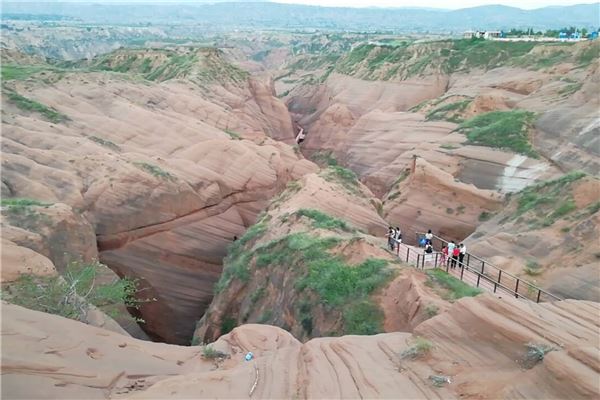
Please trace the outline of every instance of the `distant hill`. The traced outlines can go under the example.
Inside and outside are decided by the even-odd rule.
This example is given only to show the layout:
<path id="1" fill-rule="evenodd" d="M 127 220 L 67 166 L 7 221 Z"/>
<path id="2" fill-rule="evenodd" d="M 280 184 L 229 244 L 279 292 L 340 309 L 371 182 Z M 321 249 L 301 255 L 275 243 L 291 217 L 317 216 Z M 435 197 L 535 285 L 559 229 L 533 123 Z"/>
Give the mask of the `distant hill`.
<path id="1" fill-rule="evenodd" d="M 126 4 L 115 4 L 48 2 L 43 3 L 19 2 L 3 2 L 3 20 L 24 19 L 41 21 L 58 20 L 74 23 L 146 24 L 168 24 L 183 23 L 203 26 L 208 30 L 216 31 L 234 28 L 249 29 L 317 29 L 362 31 L 425 32 L 439 33 L 458 32 L 468 29 L 493 29 L 532 28 L 536 30 L 569 26 L 597 28 L 599 24 L 600 3 L 587 4 L 559 7 L 549 7 L 532 10 L 496 5 L 475 7 L 451 11 L 413 8 L 336 8 L 262 2 L 224 2 L 192 4 L 188 3 L 174 4 L 144 4 L 140 3 Z"/>

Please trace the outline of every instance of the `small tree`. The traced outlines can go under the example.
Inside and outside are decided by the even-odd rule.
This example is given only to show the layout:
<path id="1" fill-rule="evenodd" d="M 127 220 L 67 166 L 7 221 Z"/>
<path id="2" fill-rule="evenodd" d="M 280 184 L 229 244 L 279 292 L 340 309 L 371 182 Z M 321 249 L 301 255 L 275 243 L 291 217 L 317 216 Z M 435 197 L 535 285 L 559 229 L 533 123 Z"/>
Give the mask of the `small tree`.
<path id="1" fill-rule="evenodd" d="M 117 317 L 122 311 L 124 306 L 138 308 L 141 303 L 156 299 L 139 299 L 137 295 L 139 291 L 137 281 L 128 278 L 120 279 L 109 283 L 99 284 L 96 280 L 99 269 L 105 266 L 97 261 L 89 263 L 72 262 L 67 268 L 63 276 L 42 277 L 33 275 L 23 275 L 16 281 L 8 285 L 1 293 L 2 299 L 30 309 L 58 315 L 72 319 L 85 321 L 90 303 L 100 308 L 111 317 Z"/>

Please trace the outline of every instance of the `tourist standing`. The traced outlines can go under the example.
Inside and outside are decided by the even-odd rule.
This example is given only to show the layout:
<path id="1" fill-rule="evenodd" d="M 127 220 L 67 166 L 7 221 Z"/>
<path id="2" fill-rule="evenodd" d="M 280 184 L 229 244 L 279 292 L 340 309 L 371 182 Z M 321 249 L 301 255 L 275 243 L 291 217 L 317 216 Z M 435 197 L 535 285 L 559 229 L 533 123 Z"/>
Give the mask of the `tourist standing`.
<path id="1" fill-rule="evenodd" d="M 391 251 L 394 251 L 395 247 L 395 239 L 396 233 L 394 228 L 390 226 L 386 235 L 386 236 L 388 239 L 388 245 Z"/>
<path id="2" fill-rule="evenodd" d="M 462 243 L 461 242 L 459 249 L 459 262 L 461 266 L 463 263 L 464 258 L 466 253 L 466 246 Z"/>
<path id="3" fill-rule="evenodd" d="M 453 252 L 455 248 L 456 245 L 454 241 L 451 241 L 448 245 L 447 249 L 448 253 L 448 257 L 447 262 L 450 264 L 453 256 Z"/>
<path id="4" fill-rule="evenodd" d="M 424 244 L 432 244 L 433 235 L 431 229 L 429 229 L 427 233 L 425 235 L 426 243 Z"/>
<path id="5" fill-rule="evenodd" d="M 452 258 L 452 262 L 451 267 L 452 269 L 456 268 L 460 252 L 460 251 L 459 247 L 454 247 L 453 249 Z"/>

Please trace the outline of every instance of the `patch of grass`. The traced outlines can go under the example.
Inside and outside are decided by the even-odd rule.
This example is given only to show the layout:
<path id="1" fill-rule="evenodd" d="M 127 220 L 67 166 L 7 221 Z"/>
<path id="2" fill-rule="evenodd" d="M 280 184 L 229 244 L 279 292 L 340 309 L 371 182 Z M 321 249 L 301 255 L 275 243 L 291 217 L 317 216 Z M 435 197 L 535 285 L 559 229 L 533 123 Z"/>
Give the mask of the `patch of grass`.
<path id="1" fill-rule="evenodd" d="M 478 218 L 479 221 L 483 222 L 487 221 L 493 217 L 493 214 L 489 212 L 485 211 L 481 212 Z"/>
<path id="2" fill-rule="evenodd" d="M 257 288 L 252 294 L 251 293 L 250 300 L 252 304 L 256 304 L 256 302 L 264 297 L 266 293 L 266 291 L 265 287 L 259 287 L 261 288 Z"/>
<path id="3" fill-rule="evenodd" d="M 435 108 L 430 111 L 426 114 L 426 121 L 439 120 L 444 120 L 456 123 L 459 123 L 463 121 L 463 118 L 459 115 L 471 104 L 472 100 L 468 99 L 466 100 L 460 101 L 443 105 Z"/>
<path id="4" fill-rule="evenodd" d="M 257 322 L 261 324 L 264 324 L 270 321 L 273 316 L 273 311 L 271 310 L 265 310 L 261 315 L 258 320 Z"/>
<path id="5" fill-rule="evenodd" d="M 527 350 L 524 359 L 525 368 L 532 368 L 540 362 L 542 362 L 546 354 L 552 351 L 557 350 L 553 347 L 545 344 L 533 343 L 529 343 L 525 345 Z"/>
<path id="6" fill-rule="evenodd" d="M 37 73 L 49 69 L 43 66 L 27 65 L 23 65 L 5 64 L 3 63 L 0 68 L 2 81 L 15 80 L 24 80 Z"/>
<path id="7" fill-rule="evenodd" d="M 524 269 L 524 271 L 527 275 L 531 276 L 535 276 L 540 274 L 544 271 L 542 271 L 539 264 L 534 260 L 528 260 Z"/>
<path id="8" fill-rule="evenodd" d="M 586 49 L 580 52 L 577 57 L 577 61 L 580 66 L 585 66 L 589 65 L 600 57 L 600 43 L 596 40 Z"/>
<path id="9" fill-rule="evenodd" d="M 171 181 L 176 181 L 178 177 L 164 170 L 158 166 L 144 162 L 134 162 L 133 164 L 139 168 L 145 171 L 158 178 Z"/>
<path id="10" fill-rule="evenodd" d="M 242 140 L 242 138 L 238 133 L 228 129 L 225 129 L 224 132 L 228 134 L 232 139 L 237 140 Z"/>
<path id="11" fill-rule="evenodd" d="M 440 147 L 441 148 L 445 149 L 450 150 L 458 149 L 460 147 L 455 144 L 449 144 L 443 143 L 445 144 L 441 144 Z"/>
<path id="12" fill-rule="evenodd" d="M 543 219 L 542 226 L 550 226 L 557 220 L 571 213 L 576 210 L 576 206 L 571 197 L 570 189 L 570 185 L 574 182 L 586 176 L 585 172 L 573 171 L 561 177 L 553 180 L 541 182 L 524 189 L 518 194 L 517 207 L 515 218 L 525 213 L 532 211 L 539 217 Z M 557 203 L 559 205 L 554 208 Z"/>
<path id="13" fill-rule="evenodd" d="M 598 201 L 594 203 L 587 207 L 589 211 L 590 214 L 594 214 L 600 210 L 600 201 Z"/>
<path id="14" fill-rule="evenodd" d="M 320 165 L 331 166 L 337 166 L 338 162 L 337 161 L 333 155 L 333 151 L 331 150 L 320 150 L 312 154 L 311 159 L 311 160 Z"/>
<path id="15" fill-rule="evenodd" d="M 425 312 L 429 318 L 433 317 L 437 315 L 439 311 L 439 307 L 437 305 L 433 304 L 428 304 L 425 308 Z"/>
<path id="16" fill-rule="evenodd" d="M 54 109 L 26 97 L 22 96 L 15 92 L 7 92 L 8 99 L 20 109 L 26 111 L 39 113 L 51 122 L 56 123 L 60 123 L 68 121 L 70 119 L 67 116 L 61 113 Z"/>
<path id="17" fill-rule="evenodd" d="M 537 153 L 533 149 L 529 140 L 529 131 L 535 117 L 534 113 L 522 110 L 514 110 L 510 111 L 496 111 L 480 114 L 460 124 L 458 130 L 466 135 L 469 143 L 510 150 L 514 152 L 532 157 L 538 157 Z"/>
<path id="18" fill-rule="evenodd" d="M 583 85 L 582 83 L 578 82 L 576 83 L 571 83 L 566 85 L 558 91 L 558 94 L 565 97 L 571 96 L 571 95 L 580 90 Z"/>
<path id="19" fill-rule="evenodd" d="M 34 199 L 22 198 L 2 198 L 0 201 L 0 206 L 4 207 L 18 209 L 27 207 L 36 206 L 47 207 L 52 205 L 52 203 L 47 203 L 39 201 Z"/>
<path id="20" fill-rule="evenodd" d="M 358 176 L 352 171 L 346 168 L 339 166 L 331 166 L 321 172 L 320 175 L 327 181 L 336 183 L 340 184 L 349 192 L 353 194 L 358 194 L 359 190 Z"/>
<path id="21" fill-rule="evenodd" d="M 478 295 L 483 292 L 481 289 L 472 287 L 440 269 L 436 268 L 427 271 L 428 278 L 432 281 L 432 284 L 437 284 L 447 291 L 443 297 L 448 300 L 453 301 L 465 297 L 473 297 Z"/>
<path id="22" fill-rule="evenodd" d="M 321 229 L 336 230 L 340 230 L 348 232 L 352 232 L 355 230 L 345 221 L 328 215 L 318 210 L 314 209 L 301 209 L 293 213 L 300 217 L 306 217 L 313 220 L 312 225 L 313 228 Z"/>
<path id="23" fill-rule="evenodd" d="M 430 352 L 433 347 L 432 342 L 424 338 L 420 337 L 416 337 L 412 345 L 401 353 L 401 358 L 406 359 L 415 359 L 420 357 Z"/>
<path id="24" fill-rule="evenodd" d="M 121 151 L 121 147 L 111 141 L 95 136 L 90 136 L 89 139 L 103 146 L 115 151 Z"/>
<path id="25" fill-rule="evenodd" d="M 206 345 L 203 349 L 202 354 L 203 359 L 212 360 L 224 359 L 228 357 L 228 354 L 225 353 L 215 349 L 211 346 L 210 345 Z"/>
<path id="26" fill-rule="evenodd" d="M 107 283 L 96 283 L 98 270 L 106 267 L 96 261 L 88 263 L 70 263 L 62 275 L 43 277 L 25 274 L 14 282 L 8 284 L 7 289 L 2 291 L 2 299 L 27 308 L 85 322 L 89 303 L 98 307 L 109 316 L 118 318 L 122 313 L 122 306 L 138 308 L 141 303 L 154 300 L 148 299 L 141 299 L 136 296 L 138 292 L 137 281 L 126 278 Z"/>
<path id="27" fill-rule="evenodd" d="M 222 335 L 226 334 L 230 332 L 237 326 L 237 322 L 236 319 L 230 316 L 227 316 L 221 320 L 221 333 Z"/>
<path id="28" fill-rule="evenodd" d="M 384 314 L 380 307 L 368 299 L 362 299 L 351 302 L 345 306 L 342 314 L 344 322 L 344 330 L 346 334 L 365 335 L 372 335 L 380 333 L 384 318 Z"/>

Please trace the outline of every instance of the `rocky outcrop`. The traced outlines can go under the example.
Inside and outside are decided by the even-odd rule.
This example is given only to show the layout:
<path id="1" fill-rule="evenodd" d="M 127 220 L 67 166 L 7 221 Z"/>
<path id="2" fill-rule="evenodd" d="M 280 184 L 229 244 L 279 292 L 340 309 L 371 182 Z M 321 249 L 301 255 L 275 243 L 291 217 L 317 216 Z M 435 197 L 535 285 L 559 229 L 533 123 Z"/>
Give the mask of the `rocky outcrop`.
<path id="1" fill-rule="evenodd" d="M 421 158 L 416 158 L 415 163 L 415 171 L 411 171 L 384 203 L 384 213 L 393 226 L 400 225 L 404 231 L 413 234 L 431 229 L 444 238 L 459 240 L 467 236 L 476 229 L 481 213 L 497 209 L 502 205 L 503 196 L 496 192 L 478 189 L 474 186 L 455 180 L 453 176 L 434 166 Z M 417 237 L 410 235 L 405 235 L 404 241 L 408 243 L 415 243 Z"/>
<path id="2" fill-rule="evenodd" d="M 302 344 L 286 331 L 270 326 L 249 324 L 237 328 L 211 345 L 212 349 L 223 353 L 223 357 L 206 358 L 201 347 L 184 347 L 139 341 L 58 317 L 3 304 L 3 397 L 18 398 L 91 398 L 155 398 L 168 399 L 197 397 L 278 398 L 368 397 L 373 398 L 528 398 L 540 396 L 547 398 L 594 398 L 600 396 L 598 360 L 598 303 L 576 301 L 536 304 L 510 298 L 499 299 L 486 295 L 461 300 L 446 312 L 420 324 L 415 330 L 420 339 L 409 333 L 399 332 L 370 336 L 329 337 L 314 339 Z M 247 352 L 253 352 L 253 361 L 244 361 Z"/>
<path id="3" fill-rule="evenodd" d="M 299 283 L 311 273 L 315 273 L 312 262 L 321 258 L 323 263 L 339 261 L 348 269 L 358 265 L 371 258 L 381 259 L 385 265 L 396 259 L 381 248 L 382 240 L 374 238 L 371 234 L 383 236 L 386 231 L 386 223 L 378 214 L 376 208 L 377 203 L 368 189 L 356 181 L 340 179 L 337 169 L 327 169 L 320 173 L 307 175 L 290 187 L 271 203 L 262 219 L 231 248 L 217 290 L 218 292 L 198 325 L 195 335 L 200 342 L 212 342 L 233 326 L 256 322 L 267 323 L 283 327 L 300 339 L 325 335 L 329 332 L 344 332 L 348 329 L 342 317 L 342 309 L 338 304 L 326 307 L 315 292 L 310 288 L 301 289 Z M 377 279 L 376 275 L 383 272 L 373 269 L 371 279 Z"/>
<path id="4" fill-rule="evenodd" d="M 509 272 L 527 279 L 561 297 L 600 301 L 598 258 L 597 248 L 594 244 L 600 236 L 600 213 L 598 200 L 600 196 L 600 181 L 592 177 L 583 177 L 579 174 L 573 173 L 557 180 L 544 182 L 516 195 L 508 202 L 488 221 L 481 223 L 477 230 L 465 240 L 470 251 Z M 578 176 L 579 179 L 564 179 Z"/>
<path id="5" fill-rule="evenodd" d="M 141 83 L 132 76 L 76 71 L 61 76 L 45 70 L 44 81 L 37 76 L 26 82 L 7 81 L 7 89 L 56 110 L 60 118 L 49 112 L 33 112 L 20 109 L 14 101 L 3 95 L 3 194 L 50 203 L 65 203 L 73 209 L 78 221 L 87 224 L 85 234 L 64 224 L 51 226 L 47 232 L 36 228 L 18 240 L 49 256 L 59 266 L 63 261 L 52 255 L 53 247 L 64 242 L 71 243 L 70 253 L 86 259 L 95 256 L 97 239 L 100 259 L 120 275 L 140 280 L 144 298 L 158 298 L 156 302 L 145 304 L 137 314 L 147 322 L 144 328 L 154 339 L 189 344 L 195 320 L 201 316 L 213 296 L 213 285 L 220 275 L 222 259 L 234 236 L 240 236 L 255 220 L 257 215 L 287 182 L 317 169 L 315 165 L 303 159 L 290 146 L 270 139 L 269 134 L 282 140 L 293 138 L 291 120 L 282 102 L 275 98 L 268 82 L 240 80 L 236 74 L 231 82 L 208 81 L 196 82 L 197 71 L 194 66 L 188 74 L 159 84 L 148 81 Z M 33 237 L 48 237 L 46 249 L 35 247 Z M 210 68 L 219 68 L 219 55 L 210 54 Z M 240 72 L 233 67 L 223 66 L 225 71 Z"/>

